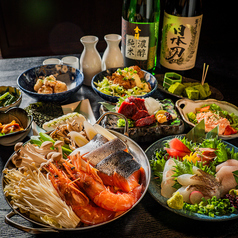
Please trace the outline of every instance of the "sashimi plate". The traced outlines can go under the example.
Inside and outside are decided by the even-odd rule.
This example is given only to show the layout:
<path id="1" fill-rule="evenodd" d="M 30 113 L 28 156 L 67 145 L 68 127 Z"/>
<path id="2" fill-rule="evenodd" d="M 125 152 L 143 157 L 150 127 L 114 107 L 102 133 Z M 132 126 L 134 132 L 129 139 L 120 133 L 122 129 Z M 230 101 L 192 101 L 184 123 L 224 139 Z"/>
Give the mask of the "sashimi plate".
<path id="1" fill-rule="evenodd" d="M 153 171 L 151 171 L 151 178 L 148 190 L 152 197 L 160 204 L 164 207 L 172 212 L 185 217 L 197 220 L 208 221 L 215 222 L 220 221 L 224 221 L 238 218 L 238 213 L 234 213 L 227 215 L 211 217 L 206 215 L 200 214 L 185 210 L 185 209 L 178 210 L 170 208 L 167 204 L 168 199 L 162 196 L 161 193 L 161 189 L 160 185 L 156 180 L 154 176 Z M 145 152 L 149 160 L 151 159 L 153 155 L 155 150 L 163 148 L 167 140 L 170 140 L 178 136 L 172 135 L 174 136 L 168 136 L 161 139 L 153 143 Z M 238 152 L 238 148 L 231 144 L 225 141 L 223 141 L 227 146 L 227 148 L 232 149 L 234 149 L 234 152 Z M 184 135 L 181 136 L 184 137 Z"/>
<path id="2" fill-rule="evenodd" d="M 141 127 L 131 127 L 128 129 L 129 135 L 130 138 L 137 142 L 154 142 L 154 141 L 159 139 L 164 136 L 179 134 L 183 133 L 184 129 L 184 123 L 179 114 L 175 111 L 177 118 L 173 120 L 171 124 L 165 123 L 161 124 L 157 122 L 149 126 Z M 114 115 L 110 115 L 105 117 L 105 120 L 102 121 L 102 124 L 105 128 L 114 130 L 118 132 L 123 133 L 124 127 L 118 127 L 117 124 L 118 117 Z M 161 104 L 169 104 L 172 106 L 172 110 L 175 110 L 174 104 L 173 104 L 172 100 L 168 99 L 160 100 Z M 100 110 L 99 111 L 101 115 L 109 111 L 105 106 L 105 104 L 100 106 Z"/>

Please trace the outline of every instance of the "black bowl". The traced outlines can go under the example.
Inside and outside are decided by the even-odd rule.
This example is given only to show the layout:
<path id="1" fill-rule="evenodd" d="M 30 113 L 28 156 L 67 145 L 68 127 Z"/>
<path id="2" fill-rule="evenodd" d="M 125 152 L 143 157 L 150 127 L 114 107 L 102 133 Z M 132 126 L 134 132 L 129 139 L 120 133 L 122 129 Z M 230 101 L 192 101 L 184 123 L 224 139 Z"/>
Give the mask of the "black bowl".
<path id="1" fill-rule="evenodd" d="M 17 83 L 20 89 L 30 96 L 40 101 L 56 101 L 60 102 L 65 101 L 71 97 L 75 93 L 79 90 L 83 83 L 84 77 L 81 71 L 70 66 L 64 65 L 41 65 L 29 69 L 23 72 L 17 79 Z M 64 92 L 59 93 L 45 94 L 40 94 L 34 91 L 34 86 L 39 76 L 48 76 L 53 74 L 56 78 L 56 79 L 66 83 L 68 90 Z"/>
<path id="2" fill-rule="evenodd" d="M 118 101 L 119 97 L 105 94 L 98 90 L 94 82 L 102 81 L 106 76 L 111 76 L 118 68 L 112 68 L 101 72 L 94 76 L 91 82 L 91 85 L 96 94 L 97 94 L 101 97 L 107 101 L 109 101 L 115 103 Z M 143 97 L 143 98 L 152 96 L 152 94 L 156 91 L 158 84 L 157 79 L 150 73 L 144 70 L 142 70 L 144 73 L 144 77 L 146 81 L 150 83 L 151 87 L 151 91 L 148 93 L 144 95 L 138 96 L 136 94 L 136 97 Z M 119 67 L 122 69 L 124 69 L 124 67 Z"/>

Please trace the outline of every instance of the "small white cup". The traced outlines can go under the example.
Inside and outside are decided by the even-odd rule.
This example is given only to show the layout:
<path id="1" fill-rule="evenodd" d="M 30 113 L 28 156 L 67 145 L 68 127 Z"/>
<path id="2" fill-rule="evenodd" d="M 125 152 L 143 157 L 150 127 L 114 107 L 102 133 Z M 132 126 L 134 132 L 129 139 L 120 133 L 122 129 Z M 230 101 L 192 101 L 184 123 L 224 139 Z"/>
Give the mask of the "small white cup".
<path id="1" fill-rule="evenodd" d="M 61 64 L 61 60 L 57 58 L 51 58 L 47 59 L 43 61 L 43 65 L 56 64 Z"/>
<path id="2" fill-rule="evenodd" d="M 79 59 L 76 57 L 72 56 L 68 56 L 66 57 L 65 57 L 61 59 L 62 63 L 63 64 L 71 66 L 71 67 L 79 69 Z"/>

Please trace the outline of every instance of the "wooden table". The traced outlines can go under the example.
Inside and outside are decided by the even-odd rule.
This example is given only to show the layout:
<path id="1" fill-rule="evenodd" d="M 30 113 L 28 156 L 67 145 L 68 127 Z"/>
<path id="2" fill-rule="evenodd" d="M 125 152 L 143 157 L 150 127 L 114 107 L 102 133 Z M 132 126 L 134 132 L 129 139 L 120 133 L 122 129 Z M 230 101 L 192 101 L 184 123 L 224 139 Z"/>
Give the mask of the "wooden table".
<path id="1" fill-rule="evenodd" d="M 58 234 L 56 233 L 52 234 L 46 233 L 38 235 L 29 234 L 8 225 L 4 222 L 5 215 L 11 211 L 4 198 L 1 186 L 0 197 L 0 237 L 43 237 L 45 238 L 54 235 L 54 237 L 105 237 L 103 238 L 112 237 L 172 237 L 237 237 L 238 231 L 238 220 L 234 220 L 216 223 L 199 221 L 194 220 L 183 217 L 171 212 L 163 207 L 153 199 L 151 195 L 147 192 L 139 204 L 129 212 L 115 221 L 100 227 L 82 232 L 67 232 Z M 0 60 L 0 85 L 4 85 L 17 86 L 16 80 L 20 73 L 27 69 L 40 64 L 48 57 L 35 57 L 29 58 L 6 59 Z M 220 90 L 225 97 L 224 100 L 237 104 L 238 100 L 237 95 L 232 93 L 233 88 L 229 83 L 236 79 L 234 71 L 230 73 L 224 84 L 223 80 L 226 72 L 222 73 L 222 71 L 219 67 L 216 69 L 209 69 L 208 78 L 209 83 Z M 99 106 L 98 102 L 103 100 L 96 95 L 90 87 L 83 86 L 71 100 L 71 102 L 89 98 L 96 120 L 99 116 Z M 5 163 L 13 152 L 13 146 L 7 147 L 0 146 L 0 171 L 2 171 Z M 203 59 L 197 62 L 198 68 L 194 69 L 193 74 L 189 76 L 197 79 L 201 78 Z M 36 102 L 32 98 L 23 93 L 23 99 L 20 107 L 25 108 L 29 103 Z M 12 219 L 21 224 L 31 227 L 36 226 L 18 216 L 14 216 Z M 155 97 L 161 99 L 167 97 L 157 90 Z M 213 62 L 216 65 L 219 60 L 214 62 L 214 59 L 208 59 L 205 60 L 208 64 Z M 235 139 L 229 142 L 237 146 L 238 140 Z M 149 145 L 141 144 L 141 148 L 145 149 Z M 25 140 L 29 140 L 28 136 Z"/>

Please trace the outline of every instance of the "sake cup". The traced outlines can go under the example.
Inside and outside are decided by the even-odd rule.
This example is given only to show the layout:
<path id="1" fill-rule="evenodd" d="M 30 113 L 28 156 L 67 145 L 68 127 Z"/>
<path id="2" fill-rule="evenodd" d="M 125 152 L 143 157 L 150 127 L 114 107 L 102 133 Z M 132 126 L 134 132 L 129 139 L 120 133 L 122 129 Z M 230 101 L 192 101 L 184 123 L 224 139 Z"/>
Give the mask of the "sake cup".
<path id="1" fill-rule="evenodd" d="M 56 64 L 61 64 L 61 60 L 57 58 L 51 58 L 47 59 L 43 61 L 43 65 Z"/>
<path id="2" fill-rule="evenodd" d="M 62 63 L 63 64 L 71 66 L 71 67 L 79 69 L 79 59 L 77 57 L 71 56 L 66 56 L 68 57 L 64 57 L 61 59 Z"/>

